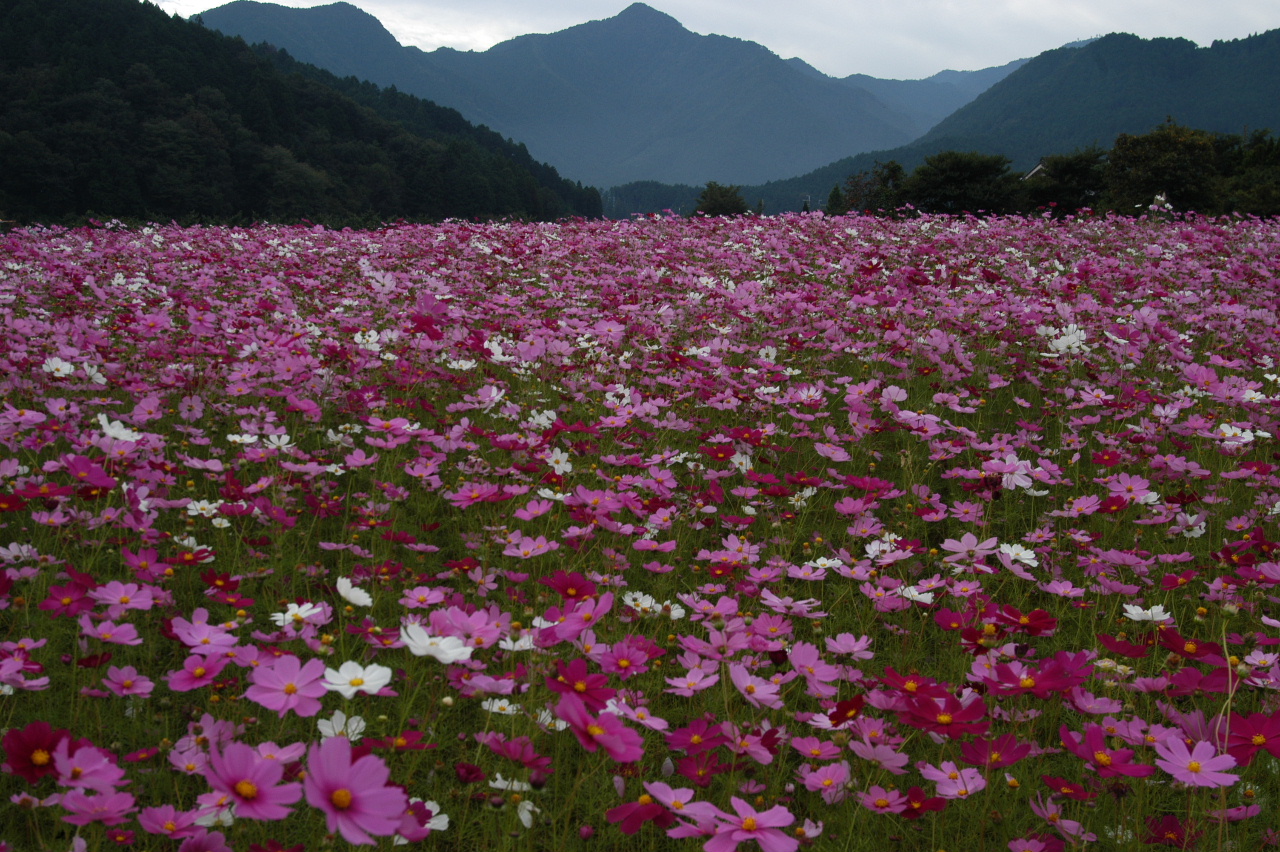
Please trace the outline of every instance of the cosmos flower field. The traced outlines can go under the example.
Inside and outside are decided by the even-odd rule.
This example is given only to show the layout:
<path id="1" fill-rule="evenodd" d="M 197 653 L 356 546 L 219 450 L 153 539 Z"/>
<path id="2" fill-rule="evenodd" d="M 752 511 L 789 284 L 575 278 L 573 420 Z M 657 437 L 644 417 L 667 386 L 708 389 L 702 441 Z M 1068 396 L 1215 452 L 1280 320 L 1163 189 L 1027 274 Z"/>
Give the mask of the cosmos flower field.
<path id="1" fill-rule="evenodd" d="M 401 226 L 362 232 L 303 227 L 30 229 L 0 236 L 0 751 L 0 849 L 311 850 L 353 846 L 519 850 L 872 850 L 1257 849 L 1280 844 L 1273 817 L 1280 795 L 1280 452 L 1280 222 L 1245 218 L 867 218 L 802 216 Z"/>

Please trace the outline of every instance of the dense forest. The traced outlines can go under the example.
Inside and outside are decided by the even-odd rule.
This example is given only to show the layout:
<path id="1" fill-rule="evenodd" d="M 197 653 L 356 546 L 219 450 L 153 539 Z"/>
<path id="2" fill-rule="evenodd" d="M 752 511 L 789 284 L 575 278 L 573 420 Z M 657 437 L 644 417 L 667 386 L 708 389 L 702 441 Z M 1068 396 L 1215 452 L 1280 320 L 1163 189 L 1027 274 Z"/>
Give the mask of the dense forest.
<path id="1" fill-rule="evenodd" d="M 534 162 L 524 147 L 464 121 L 457 112 L 397 92 L 337 78 L 264 48 L 256 49 L 137 0 L 0 0 L 0 211 L 0 217 L 24 221 L 71 221 L 87 216 L 186 221 L 308 220 L 332 224 L 369 224 L 396 219 L 433 220 L 449 217 L 503 217 L 548 218 L 601 215 L 599 192 L 560 178 L 553 168 Z"/>
<path id="2" fill-rule="evenodd" d="M 1280 214 L 1280 139 L 1263 130 L 1246 135 L 1212 133 L 1167 121 L 1147 134 L 1120 134 L 1110 150 L 1092 147 L 1047 157 L 1027 174 L 1012 170 L 1008 157 L 974 152 L 944 151 L 929 157 L 911 172 L 892 159 L 855 174 L 833 187 L 824 208 L 831 214 L 859 210 L 1004 213 L 1046 211 L 1064 216 L 1084 208 L 1139 215 L 1152 209 L 1190 211 L 1213 215 L 1236 213 L 1268 216 Z"/>

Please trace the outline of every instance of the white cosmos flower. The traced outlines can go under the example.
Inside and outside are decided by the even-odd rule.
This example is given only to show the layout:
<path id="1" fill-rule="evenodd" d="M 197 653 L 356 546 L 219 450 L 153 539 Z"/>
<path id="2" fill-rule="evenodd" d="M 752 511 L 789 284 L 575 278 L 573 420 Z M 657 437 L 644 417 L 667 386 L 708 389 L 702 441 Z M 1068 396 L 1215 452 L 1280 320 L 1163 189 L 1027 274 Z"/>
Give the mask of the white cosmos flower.
<path id="1" fill-rule="evenodd" d="M 300 622 L 313 615 L 320 613 L 322 609 L 317 605 L 309 602 L 301 604 L 289 603 L 285 612 L 272 614 L 271 619 L 276 625 L 281 627 L 293 622 Z"/>
<path id="2" fill-rule="evenodd" d="M 98 419 L 102 433 L 110 438 L 117 440 L 134 442 L 139 441 L 142 437 L 142 433 L 137 432 L 127 428 L 119 421 L 110 421 L 105 414 L 99 413 Z"/>
<path id="3" fill-rule="evenodd" d="M 349 717 L 340 710 L 334 712 L 330 719 L 319 719 L 316 726 L 324 739 L 336 736 L 345 736 L 350 742 L 354 743 L 360 740 L 367 726 L 365 721 L 362 717 L 356 716 Z"/>
<path id="4" fill-rule="evenodd" d="M 1000 551 L 1008 556 L 1013 560 L 1018 561 L 1033 567 L 1038 567 L 1038 558 L 1036 553 L 1032 550 L 1022 545 L 1014 543 L 1006 543 L 1000 545 Z"/>
<path id="5" fill-rule="evenodd" d="M 440 637 L 429 635 L 421 625 L 411 624 L 401 628 L 401 638 L 407 648 L 416 656 L 430 656 L 443 664 L 450 664 L 471 658 L 474 649 L 458 637 Z"/>
<path id="6" fill-rule="evenodd" d="M 914 586 L 905 586 L 898 589 L 898 594 L 902 597 L 910 600 L 927 604 L 933 603 L 934 599 L 934 592 L 930 591 L 922 591 Z"/>
<path id="7" fill-rule="evenodd" d="M 503 715 L 514 715 L 520 712 L 522 708 L 520 704 L 509 701 L 504 698 L 489 698 L 481 702 L 481 708 L 486 711 Z"/>
<path id="8" fill-rule="evenodd" d="M 1172 619 L 1172 615 L 1166 611 L 1162 605 L 1156 605 L 1147 609 L 1138 606 L 1133 604 L 1125 604 L 1124 609 L 1126 617 L 1135 621 L 1145 621 L 1160 622 Z"/>
<path id="9" fill-rule="evenodd" d="M 47 373 L 59 378 L 70 376 L 76 370 L 74 365 L 62 359 L 55 356 L 51 356 L 44 361 L 42 365 L 42 370 Z"/>
<path id="10" fill-rule="evenodd" d="M 366 591 L 354 585 L 348 577 L 341 577 L 336 582 L 336 587 L 339 594 L 343 599 L 356 606 L 369 607 L 373 605 L 373 599 Z"/>
<path id="11" fill-rule="evenodd" d="M 339 692 L 345 699 L 351 699 L 358 692 L 374 695 L 391 682 L 393 672 L 390 668 L 376 664 L 362 666 L 354 661 L 346 661 L 338 669 L 326 668 L 323 683 L 327 690 Z"/>

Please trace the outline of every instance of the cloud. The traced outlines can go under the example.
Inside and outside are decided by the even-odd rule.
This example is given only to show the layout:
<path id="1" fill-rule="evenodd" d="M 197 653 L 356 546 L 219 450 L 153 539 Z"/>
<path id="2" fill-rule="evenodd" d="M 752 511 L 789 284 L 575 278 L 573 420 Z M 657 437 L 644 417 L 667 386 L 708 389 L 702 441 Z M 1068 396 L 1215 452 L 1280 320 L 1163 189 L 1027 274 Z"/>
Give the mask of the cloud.
<path id="1" fill-rule="evenodd" d="M 784 58 L 797 56 L 834 77 L 857 73 L 890 78 L 920 78 L 944 69 L 969 70 L 999 65 L 1081 39 L 1124 31 L 1144 37 L 1185 37 L 1203 45 L 1280 27 L 1280 3 L 1251 0 L 1061 0 L 1051 3 L 1038 0 L 806 0 L 647 0 L 649 5 L 674 17 L 691 31 L 742 38 L 760 43 Z M 446 45 L 463 50 L 482 50 L 521 34 L 555 32 L 581 23 L 612 17 L 628 5 L 631 0 L 563 0 L 533 4 L 523 0 L 470 0 L 465 4 L 442 0 L 354 0 L 354 4 L 378 18 L 401 43 L 430 50 Z M 158 0 L 163 9 L 187 16 L 214 6 L 206 0 Z M 282 5 L 311 7 L 330 0 L 285 0 Z"/>

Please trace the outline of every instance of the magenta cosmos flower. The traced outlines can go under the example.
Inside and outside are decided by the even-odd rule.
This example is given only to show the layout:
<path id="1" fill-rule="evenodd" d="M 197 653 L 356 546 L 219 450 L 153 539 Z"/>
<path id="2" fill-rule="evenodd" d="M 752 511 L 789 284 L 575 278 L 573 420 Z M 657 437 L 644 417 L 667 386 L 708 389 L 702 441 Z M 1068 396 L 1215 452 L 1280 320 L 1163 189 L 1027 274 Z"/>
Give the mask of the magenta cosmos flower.
<path id="1" fill-rule="evenodd" d="M 340 832 L 349 843 L 374 845 L 371 835 L 388 836 L 396 833 L 408 805 L 407 794 L 398 787 L 388 785 L 389 771 L 385 763 L 377 756 L 367 755 L 352 762 L 351 743 L 344 737 L 336 735 L 309 749 L 304 789 L 308 803 L 325 812 L 328 832 Z"/>
<path id="2" fill-rule="evenodd" d="M 314 658 L 303 664 L 293 655 L 277 658 L 271 666 L 263 665 L 253 670 L 253 685 L 246 690 L 245 696 L 266 708 L 277 712 L 282 718 L 289 710 L 293 710 L 300 716 L 306 717 L 316 715 L 321 707 L 320 698 L 326 694 L 327 690 L 322 680 L 325 669 L 324 662 Z"/>
<path id="3" fill-rule="evenodd" d="M 269 820 L 283 819 L 290 813 L 292 804 L 301 798 L 303 785 L 296 783 L 279 784 L 285 768 L 281 761 L 262 757 L 257 750 L 243 743 L 231 743 L 224 751 L 211 750 L 206 776 L 212 788 L 230 797 L 236 803 L 236 817 Z"/>

